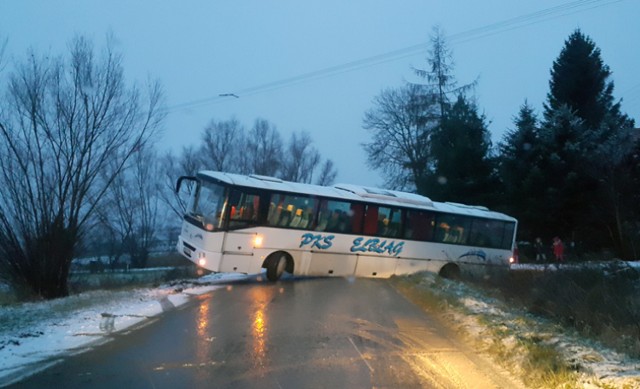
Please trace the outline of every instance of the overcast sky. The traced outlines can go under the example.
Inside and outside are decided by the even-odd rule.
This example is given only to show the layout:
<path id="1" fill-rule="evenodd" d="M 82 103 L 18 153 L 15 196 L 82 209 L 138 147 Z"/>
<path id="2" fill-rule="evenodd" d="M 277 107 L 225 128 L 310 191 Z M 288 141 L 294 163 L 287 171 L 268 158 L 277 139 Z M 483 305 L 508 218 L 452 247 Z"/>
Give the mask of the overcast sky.
<path id="1" fill-rule="evenodd" d="M 98 47 L 103 46 L 108 32 L 117 37 L 116 49 L 123 53 L 127 80 L 144 82 L 148 76 L 160 79 L 165 89 L 169 111 L 160 147 L 179 152 L 183 146 L 198 145 L 203 128 L 211 119 L 225 120 L 235 116 L 249 129 L 257 117 L 273 122 L 286 140 L 293 131 L 308 131 L 322 155 L 336 162 L 339 182 L 379 186 L 383 180 L 377 172 L 368 170 L 361 144 L 367 141 L 367 132 L 362 129 L 362 117 L 382 89 L 401 86 L 406 80 L 417 81 L 411 67 L 426 67 L 427 41 L 434 25 L 442 26 L 454 56 L 458 83 L 478 82 L 476 93 L 479 108 L 486 116 L 494 143 L 502 138 L 525 99 L 540 113 L 548 90 L 549 72 L 567 37 L 578 27 L 600 47 L 603 59 L 613 72 L 614 97 L 623 99 L 622 110 L 640 121 L 640 1 L 636 0 L 387 0 L 329 0 L 317 1 L 283 0 L 241 1 L 77 0 L 1 0 L 0 5 L 0 37 L 8 38 L 7 54 L 10 60 L 23 59 L 29 47 L 40 53 L 62 54 L 71 38 L 78 33 L 90 37 Z M 239 98 L 218 96 L 234 92 Z"/>

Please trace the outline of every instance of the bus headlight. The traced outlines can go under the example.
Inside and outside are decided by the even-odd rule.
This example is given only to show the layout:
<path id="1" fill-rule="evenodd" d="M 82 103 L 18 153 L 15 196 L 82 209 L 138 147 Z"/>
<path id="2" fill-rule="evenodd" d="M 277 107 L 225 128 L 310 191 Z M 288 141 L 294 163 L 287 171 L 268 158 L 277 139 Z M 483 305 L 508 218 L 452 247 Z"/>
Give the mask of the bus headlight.
<path id="1" fill-rule="evenodd" d="M 207 263 L 205 254 L 201 252 L 201 253 L 198 254 L 198 264 L 199 266 L 204 267 L 206 264 Z"/>
<path id="2" fill-rule="evenodd" d="M 262 247 L 263 241 L 263 237 L 260 235 L 256 235 L 253 240 L 253 244 L 254 248 L 258 248 Z"/>

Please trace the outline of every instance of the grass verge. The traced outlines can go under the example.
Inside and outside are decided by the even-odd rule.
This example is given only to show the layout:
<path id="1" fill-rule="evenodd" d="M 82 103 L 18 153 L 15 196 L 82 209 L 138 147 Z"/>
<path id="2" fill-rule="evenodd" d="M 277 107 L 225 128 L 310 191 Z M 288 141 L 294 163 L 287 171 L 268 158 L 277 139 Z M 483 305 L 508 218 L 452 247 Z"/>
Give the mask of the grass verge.
<path id="1" fill-rule="evenodd" d="M 600 380 L 592 374 L 579 357 L 575 358 L 567 352 L 567 340 L 563 337 L 567 330 L 562 324 L 534 315 L 521 308 L 516 308 L 475 286 L 466 282 L 446 280 L 431 274 L 417 274 L 409 276 L 391 278 L 391 282 L 402 294 L 429 313 L 438 317 L 449 326 L 454 328 L 464 339 L 478 350 L 489 355 L 495 361 L 531 388 L 609 388 L 613 387 L 630 388 L 637 387 L 638 381 L 631 381 L 627 384 L 612 384 L 606 380 Z M 592 358 L 599 358 L 596 354 Z"/>

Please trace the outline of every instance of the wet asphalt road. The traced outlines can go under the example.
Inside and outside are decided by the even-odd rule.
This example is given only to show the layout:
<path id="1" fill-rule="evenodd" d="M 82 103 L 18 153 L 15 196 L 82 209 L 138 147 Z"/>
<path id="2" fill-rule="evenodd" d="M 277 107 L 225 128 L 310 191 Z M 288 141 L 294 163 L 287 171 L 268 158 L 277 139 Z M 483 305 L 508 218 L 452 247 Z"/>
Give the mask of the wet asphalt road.
<path id="1" fill-rule="evenodd" d="M 291 279 L 276 283 L 256 282 L 234 283 L 208 294 L 185 306 L 165 313 L 159 320 L 129 333 L 116 335 L 111 342 L 84 353 L 66 358 L 63 362 L 14 386 L 22 388 L 375 388 L 468 388 L 514 387 L 515 383 L 495 370 L 490 364 L 453 340 L 450 333 L 399 294 L 384 280 L 331 278 L 327 279 Z"/>

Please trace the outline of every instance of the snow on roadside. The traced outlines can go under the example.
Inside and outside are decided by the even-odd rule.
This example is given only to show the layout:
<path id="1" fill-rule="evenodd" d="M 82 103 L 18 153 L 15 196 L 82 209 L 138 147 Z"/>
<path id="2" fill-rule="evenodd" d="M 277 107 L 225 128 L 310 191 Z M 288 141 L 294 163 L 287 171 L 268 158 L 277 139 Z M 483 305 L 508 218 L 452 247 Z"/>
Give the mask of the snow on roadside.
<path id="1" fill-rule="evenodd" d="M 110 335 L 130 328 L 169 309 L 185 304 L 190 298 L 221 287 L 221 283 L 249 278 L 240 274 L 211 274 L 204 277 L 171 283 L 157 288 L 145 288 L 123 291 L 93 291 L 57 300 L 0 307 L 0 387 L 11 383 L 27 374 L 32 374 L 49 366 L 45 362 L 55 363 L 58 358 L 109 340 Z M 506 348 L 515 349 L 522 346 L 522 341 L 535 338 L 552 345 L 563 354 L 571 364 L 581 366 L 581 385 L 588 388 L 609 387 L 640 388 L 640 361 L 629 359 L 583 338 L 576 333 L 512 307 L 462 283 L 438 279 L 426 273 L 417 287 L 426 288 L 446 301 L 452 297 L 460 306 L 450 306 L 445 316 L 461 331 L 487 348 L 491 346 L 497 330 L 504 334 L 498 341 Z"/>
<path id="2" fill-rule="evenodd" d="M 14 382 L 25 374 L 32 374 L 48 366 L 45 361 L 55 362 L 57 357 L 80 351 L 93 345 L 108 341 L 109 335 L 130 328 L 173 308 L 185 304 L 193 296 L 206 293 L 220 287 L 220 283 L 232 280 L 246 279 L 247 275 L 235 274 L 211 274 L 200 278 L 179 283 L 179 287 L 174 284 L 165 285 L 158 288 L 144 288 L 122 291 L 109 291 L 99 290 L 50 301 L 28 303 L 0 308 L 0 387 Z"/>
<path id="3" fill-rule="evenodd" d="M 614 387 L 619 388 L 640 388 L 640 361 L 632 359 L 586 339 L 576 332 L 506 304 L 462 283 L 445 280 L 436 281 L 436 277 L 427 274 L 418 286 L 427 289 L 431 292 L 442 297 L 453 297 L 459 306 L 447 305 L 444 316 L 461 332 L 482 349 L 488 349 L 496 346 L 495 342 L 499 342 L 500 346 L 510 350 L 519 350 L 527 342 L 541 342 L 555 348 L 571 366 L 579 366 L 579 385 L 586 388 Z M 521 361 L 513 361 L 512 366 L 527 365 Z M 525 352 L 515 352 L 512 354 L 524 358 Z"/>

